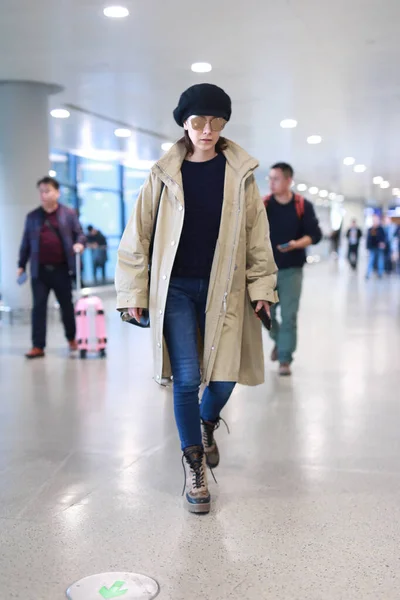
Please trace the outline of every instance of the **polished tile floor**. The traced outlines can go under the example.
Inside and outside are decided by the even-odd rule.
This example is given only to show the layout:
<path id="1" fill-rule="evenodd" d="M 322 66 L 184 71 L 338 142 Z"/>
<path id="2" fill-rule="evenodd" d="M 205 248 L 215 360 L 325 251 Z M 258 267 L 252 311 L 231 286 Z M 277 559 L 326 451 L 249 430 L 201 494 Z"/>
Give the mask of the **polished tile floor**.
<path id="1" fill-rule="evenodd" d="M 84 576 L 106 571 L 134 571 L 154 577 L 161 586 L 160 600 L 396 600 L 400 598 L 400 278 L 367 281 L 348 272 L 346 266 L 332 263 L 307 267 L 301 314 L 299 351 L 291 380 L 278 380 L 275 365 L 266 362 L 267 384 L 255 389 L 237 388 L 224 415 L 231 427 L 231 436 L 221 428 L 219 437 L 223 461 L 216 473 L 219 485 L 211 484 L 214 503 L 212 514 L 205 518 L 184 513 L 181 499 L 182 475 L 179 448 L 172 415 L 171 390 L 159 389 L 151 379 L 148 333 L 120 323 L 109 302 L 109 358 L 84 362 L 67 358 L 59 324 L 51 323 L 48 354 L 44 361 L 26 363 L 22 355 L 29 342 L 28 325 L 0 326 L 0 541 L 0 599 L 62 600 L 69 585 Z M 266 352 L 272 347 L 266 337 Z"/>

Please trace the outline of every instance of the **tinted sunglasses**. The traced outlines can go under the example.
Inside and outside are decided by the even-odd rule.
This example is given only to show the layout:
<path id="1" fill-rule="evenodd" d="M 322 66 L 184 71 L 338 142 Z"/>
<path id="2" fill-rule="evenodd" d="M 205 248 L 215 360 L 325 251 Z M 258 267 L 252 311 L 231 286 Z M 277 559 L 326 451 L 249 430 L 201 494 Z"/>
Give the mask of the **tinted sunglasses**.
<path id="1" fill-rule="evenodd" d="M 190 123 L 193 130 L 199 131 L 203 131 L 208 121 L 207 117 L 203 116 L 195 116 L 190 119 Z M 213 132 L 219 132 L 223 130 L 227 122 L 226 120 L 220 117 L 214 117 L 209 121 L 210 127 Z"/>

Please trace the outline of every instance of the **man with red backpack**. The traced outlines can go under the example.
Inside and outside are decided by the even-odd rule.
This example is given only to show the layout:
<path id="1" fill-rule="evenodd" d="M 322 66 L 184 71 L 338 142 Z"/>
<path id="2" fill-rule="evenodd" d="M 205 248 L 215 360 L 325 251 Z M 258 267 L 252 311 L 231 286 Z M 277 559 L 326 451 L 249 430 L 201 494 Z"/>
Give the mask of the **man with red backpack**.
<path id="1" fill-rule="evenodd" d="M 291 375 L 291 365 L 297 342 L 297 316 L 302 286 L 303 272 L 303 267 L 306 261 L 306 254 L 305 250 L 309 245 L 318 243 L 322 239 L 322 234 L 312 203 L 302 197 L 292 192 L 292 188 L 294 171 L 290 165 L 282 162 L 272 165 L 269 178 L 271 195 L 264 197 L 270 228 L 270 235 L 275 261 L 279 269 L 277 286 L 281 311 L 281 324 L 277 320 L 276 316 L 277 304 L 271 308 L 272 325 L 270 337 L 276 342 L 270 359 L 280 362 L 279 373 L 282 377 Z"/>

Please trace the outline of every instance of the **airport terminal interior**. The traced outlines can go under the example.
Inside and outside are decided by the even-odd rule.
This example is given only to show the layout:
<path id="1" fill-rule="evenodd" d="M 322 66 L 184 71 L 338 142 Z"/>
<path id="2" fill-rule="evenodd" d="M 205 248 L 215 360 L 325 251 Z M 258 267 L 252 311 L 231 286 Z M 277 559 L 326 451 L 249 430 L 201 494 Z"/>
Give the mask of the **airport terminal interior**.
<path id="1" fill-rule="evenodd" d="M 180 0 L 122 0 L 119 6 L 100 1 L 0 0 L 0 600 L 99 600 L 106 598 L 180 600 L 399 600 L 400 596 L 400 254 L 400 72 L 398 68 L 400 5 L 396 0 L 318 0 L 187 2 Z M 184 89 L 204 82 L 222 87 L 232 99 L 232 115 L 222 134 L 242 147 L 260 163 L 254 174 L 262 197 L 270 194 L 270 166 L 288 162 L 295 170 L 291 190 L 310 202 L 320 226 L 321 239 L 307 249 L 298 317 L 298 342 L 289 376 L 281 376 L 283 362 L 269 360 L 275 344 L 262 328 L 265 382 L 256 386 L 237 385 L 221 415 L 225 422 L 215 432 L 221 457 L 219 467 L 207 473 L 212 506 L 209 514 L 194 514 L 185 508 L 187 481 L 174 415 L 174 378 L 158 376 L 153 366 L 153 320 L 149 329 L 132 326 L 119 318 L 114 280 L 121 238 L 149 177 L 183 135 L 172 114 Z M 34 278 L 32 253 L 26 279 L 18 258 L 27 215 L 42 204 L 36 183 L 46 175 L 60 185 L 60 201 L 79 222 L 85 239 L 73 301 L 100 299 L 105 340 L 98 353 L 64 338 L 59 297 L 49 294 L 45 356 L 29 361 Z M 357 246 L 358 263 L 350 250 Z M 231 352 L 239 352 L 240 338 Z"/>

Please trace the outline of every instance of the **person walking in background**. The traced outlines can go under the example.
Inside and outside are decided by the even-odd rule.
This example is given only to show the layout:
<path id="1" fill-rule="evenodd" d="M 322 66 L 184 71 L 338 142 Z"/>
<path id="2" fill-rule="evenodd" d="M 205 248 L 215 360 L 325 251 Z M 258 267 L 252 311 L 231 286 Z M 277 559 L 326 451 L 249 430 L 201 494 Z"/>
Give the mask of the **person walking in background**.
<path id="1" fill-rule="evenodd" d="M 143 187 L 120 244 L 116 274 L 117 306 L 139 322 L 144 309 L 150 308 L 156 381 L 160 380 L 173 374 L 175 415 L 186 473 L 186 504 L 190 512 L 210 512 L 210 502 L 206 466 L 217 467 L 220 457 L 214 434 L 220 423 L 220 413 L 228 401 L 237 382 L 248 385 L 258 385 L 264 381 L 264 362 L 260 321 L 254 312 L 270 311 L 269 305 L 276 301 L 276 268 L 270 244 L 268 222 L 253 174 L 259 164 L 236 144 L 222 137 L 221 133 L 231 116 L 231 99 L 221 88 L 210 84 L 197 84 L 184 92 L 174 113 L 175 122 L 184 129 L 184 137 L 157 162 Z M 207 385 L 199 407 L 199 392 L 201 380 Z M 149 262 L 151 262 L 151 281 L 149 286 Z M 155 249 L 149 257 L 150 244 Z"/>
<path id="2" fill-rule="evenodd" d="M 270 173 L 270 187 L 272 195 L 264 197 L 264 201 L 270 225 L 270 233 L 273 252 L 278 269 L 278 283 L 277 288 L 281 313 L 281 325 L 277 319 L 277 305 L 273 306 L 271 311 L 272 319 L 271 338 L 276 342 L 270 358 L 274 361 L 279 361 L 279 372 L 282 377 L 291 375 L 291 365 L 297 344 L 297 321 L 303 276 L 303 267 L 306 261 L 306 254 L 305 250 L 309 245 L 318 243 L 323 236 L 312 204 L 299 195 L 295 195 L 292 191 L 293 176 L 294 172 L 290 165 L 282 162 L 272 166 Z"/>
<path id="3" fill-rule="evenodd" d="M 97 273 L 100 268 L 102 278 L 102 283 L 106 283 L 106 263 L 108 258 L 107 251 L 107 239 L 99 230 L 90 225 L 87 227 L 87 245 L 91 250 L 92 255 L 93 277 L 95 283 L 97 283 Z"/>
<path id="4" fill-rule="evenodd" d="M 331 249 L 333 258 L 338 259 L 339 257 L 339 252 L 341 233 L 341 228 L 338 229 L 334 230 L 333 230 L 330 236 L 331 242 Z"/>
<path id="5" fill-rule="evenodd" d="M 362 237 L 362 230 L 358 227 L 356 219 L 351 220 L 351 225 L 347 232 L 346 236 L 348 240 L 348 260 L 353 270 L 357 270 L 358 261 L 359 247 L 360 241 Z"/>
<path id="6" fill-rule="evenodd" d="M 392 260 L 393 253 L 392 249 L 393 245 L 393 240 L 396 229 L 396 226 L 392 223 L 392 219 L 389 215 L 385 215 L 383 222 L 383 227 L 385 234 L 385 240 L 384 263 L 384 268 L 386 273 L 389 274 L 392 272 L 393 268 L 393 258 Z"/>
<path id="7" fill-rule="evenodd" d="M 37 183 L 41 201 L 41 206 L 27 215 L 20 251 L 17 276 L 20 277 L 26 270 L 28 261 L 30 261 L 31 281 L 33 297 L 32 322 L 32 348 L 25 356 L 30 359 L 40 358 L 45 356 L 48 293 L 53 289 L 60 307 L 66 336 L 71 351 L 77 350 L 74 308 L 72 301 L 72 277 L 75 273 L 75 253 L 83 252 L 86 240 L 75 211 L 59 203 L 60 193 L 60 186 L 57 180 L 51 177 L 45 177 Z"/>
<path id="8" fill-rule="evenodd" d="M 386 237 L 385 232 L 381 224 L 381 220 L 379 216 L 375 214 L 373 217 L 373 226 L 368 230 L 367 243 L 367 248 L 369 251 L 369 255 L 366 279 L 369 279 L 376 265 L 379 278 L 382 278 L 384 273 L 385 261 Z"/>
<path id="9" fill-rule="evenodd" d="M 400 226 L 398 225 L 395 229 L 393 236 L 392 243 L 392 257 L 395 274 L 400 272 Z"/>

